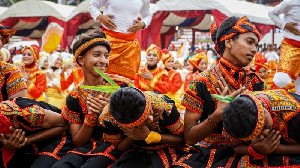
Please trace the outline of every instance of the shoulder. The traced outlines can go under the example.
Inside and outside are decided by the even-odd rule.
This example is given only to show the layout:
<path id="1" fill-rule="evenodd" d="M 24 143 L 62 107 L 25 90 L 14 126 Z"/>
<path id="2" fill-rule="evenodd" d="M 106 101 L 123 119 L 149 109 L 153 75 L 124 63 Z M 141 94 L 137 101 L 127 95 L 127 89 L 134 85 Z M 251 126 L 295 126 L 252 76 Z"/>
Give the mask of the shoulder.
<path id="1" fill-rule="evenodd" d="M 0 69 L 1 73 L 6 74 L 17 71 L 19 71 L 18 68 L 11 64 L 4 62 L 0 61 Z"/>

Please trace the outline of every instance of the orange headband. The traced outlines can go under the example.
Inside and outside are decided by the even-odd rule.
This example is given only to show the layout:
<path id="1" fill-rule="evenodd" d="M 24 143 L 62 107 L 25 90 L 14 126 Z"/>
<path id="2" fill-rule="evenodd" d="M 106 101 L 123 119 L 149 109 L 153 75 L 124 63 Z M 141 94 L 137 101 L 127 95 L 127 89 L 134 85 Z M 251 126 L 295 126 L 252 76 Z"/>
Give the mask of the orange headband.
<path id="1" fill-rule="evenodd" d="M 191 57 L 191 58 L 188 59 L 188 61 L 194 68 L 198 68 L 198 66 L 200 62 L 202 59 L 206 60 L 207 64 L 208 63 L 208 59 L 205 53 L 203 52 L 197 54 L 196 55 Z"/>
<path id="2" fill-rule="evenodd" d="M 76 59 L 81 55 L 83 51 L 87 49 L 91 46 L 97 43 L 99 43 L 100 46 L 102 42 L 103 43 L 109 46 L 110 46 L 110 45 L 109 41 L 105 38 L 94 38 L 90 40 L 81 45 L 74 53 L 75 59 Z M 110 51 L 110 48 L 107 49 Z"/>
<path id="3" fill-rule="evenodd" d="M 146 54 L 148 54 L 151 50 L 157 55 L 158 61 L 159 62 L 162 58 L 162 53 L 160 47 L 156 46 L 155 44 L 151 44 L 149 48 L 146 50 Z"/>
<path id="4" fill-rule="evenodd" d="M 28 47 L 24 47 L 21 51 L 23 55 L 26 49 L 29 49 L 30 50 L 33 56 L 35 61 L 39 59 L 39 52 L 37 47 L 33 46 L 26 46 Z"/>
<path id="5" fill-rule="evenodd" d="M 167 61 L 168 61 L 173 58 L 173 57 L 170 52 L 166 49 L 163 49 L 162 52 L 162 60 L 164 65 Z"/>
<path id="6" fill-rule="evenodd" d="M 147 96 L 140 91 L 140 93 L 142 93 L 144 95 L 146 102 L 145 108 L 143 113 L 142 114 L 137 120 L 127 124 L 121 123 L 115 120 L 117 124 L 122 126 L 124 127 L 128 127 L 130 128 L 141 125 L 143 123 L 144 123 L 150 114 L 151 112 L 151 108 L 149 100 Z"/>
<path id="7" fill-rule="evenodd" d="M 257 108 L 258 114 L 258 120 L 256 124 L 255 128 L 252 133 L 248 137 L 244 138 L 239 138 L 242 140 L 246 141 L 250 141 L 259 135 L 260 135 L 264 128 L 265 123 L 265 119 L 264 116 L 265 118 L 264 112 L 265 114 L 264 108 L 262 104 L 258 98 L 257 98 L 249 92 L 246 93 L 241 96 L 245 96 L 249 97 L 254 101 Z"/>

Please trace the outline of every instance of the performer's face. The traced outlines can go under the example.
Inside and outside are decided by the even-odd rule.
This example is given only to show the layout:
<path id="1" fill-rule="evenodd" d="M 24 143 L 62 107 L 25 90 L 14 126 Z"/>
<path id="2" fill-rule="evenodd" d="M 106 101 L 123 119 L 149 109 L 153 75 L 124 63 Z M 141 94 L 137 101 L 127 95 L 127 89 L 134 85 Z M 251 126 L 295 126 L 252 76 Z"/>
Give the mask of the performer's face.
<path id="1" fill-rule="evenodd" d="M 205 71 L 207 69 L 208 65 L 205 59 L 201 59 L 200 63 L 198 65 L 198 69 L 202 71 Z"/>
<path id="2" fill-rule="evenodd" d="M 229 51 L 229 55 L 225 57 L 237 66 L 243 67 L 247 66 L 253 59 L 255 54 L 257 51 L 258 42 L 258 38 L 254 33 L 250 32 L 247 33 L 239 34 L 239 37 L 236 39 L 235 40 L 231 39 L 225 42 L 226 49 L 230 50 Z"/>
<path id="3" fill-rule="evenodd" d="M 106 47 L 101 45 L 98 45 L 92 48 L 88 51 L 86 53 L 83 57 L 79 57 L 82 59 L 78 61 L 83 63 L 81 63 L 83 69 L 88 70 L 86 71 L 90 73 L 99 76 L 99 74 L 94 71 L 93 67 L 97 67 L 99 69 L 104 72 L 107 68 L 109 63 L 108 60 L 109 53 Z"/>
<path id="4" fill-rule="evenodd" d="M 258 72 L 258 76 L 263 79 L 266 79 L 268 76 L 268 70 L 263 67 L 261 68 L 260 68 Z"/>
<path id="5" fill-rule="evenodd" d="M 32 64 L 34 62 L 34 58 L 33 54 L 30 49 L 26 49 L 23 54 L 22 60 L 25 66 L 28 65 Z"/>
<path id="6" fill-rule="evenodd" d="M 165 67 L 170 70 L 171 69 L 173 69 L 174 65 L 174 59 L 173 58 L 169 59 L 165 64 Z"/>
<path id="7" fill-rule="evenodd" d="M 156 53 L 154 51 L 150 50 L 147 55 L 147 65 L 152 66 L 156 65 L 158 61 L 158 57 Z"/>
<path id="8" fill-rule="evenodd" d="M 55 60 L 54 65 L 54 67 L 59 68 L 61 68 L 63 64 L 63 61 L 61 56 L 57 56 L 59 57 Z"/>
<path id="9" fill-rule="evenodd" d="M 48 69 L 49 65 L 48 59 L 46 59 L 43 63 L 43 67 L 47 69 Z"/>

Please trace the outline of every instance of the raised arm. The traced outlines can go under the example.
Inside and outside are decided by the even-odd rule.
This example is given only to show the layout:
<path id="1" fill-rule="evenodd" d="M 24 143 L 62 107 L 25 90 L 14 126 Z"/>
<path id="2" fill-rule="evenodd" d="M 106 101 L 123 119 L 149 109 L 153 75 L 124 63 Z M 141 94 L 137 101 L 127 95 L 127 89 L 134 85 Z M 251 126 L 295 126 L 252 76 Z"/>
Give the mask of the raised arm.
<path id="1" fill-rule="evenodd" d="M 278 16 L 281 14 L 285 14 L 287 9 L 286 6 L 287 8 L 287 3 L 286 1 L 282 1 L 280 4 L 275 7 L 274 8 L 273 10 L 268 13 L 268 14 L 270 18 L 275 24 L 277 26 L 283 30 L 285 28 L 285 24 L 287 24 Z"/>

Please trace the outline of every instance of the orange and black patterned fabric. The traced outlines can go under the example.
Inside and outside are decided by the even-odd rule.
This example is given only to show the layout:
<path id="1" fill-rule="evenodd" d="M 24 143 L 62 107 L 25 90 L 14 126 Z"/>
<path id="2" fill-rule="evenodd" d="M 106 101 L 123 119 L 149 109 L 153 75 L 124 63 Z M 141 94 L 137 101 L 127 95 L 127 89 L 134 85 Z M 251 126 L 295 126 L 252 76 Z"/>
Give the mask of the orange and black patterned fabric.
<path id="1" fill-rule="evenodd" d="M 267 91 L 248 93 L 251 94 L 251 99 L 257 99 L 270 113 L 273 120 L 273 129 L 280 131 L 281 139 L 281 144 L 300 144 L 300 130 L 299 126 L 300 118 L 300 96 L 292 93 L 290 93 L 283 89 L 277 89 L 275 90 L 267 90 Z M 248 155 L 243 156 L 240 161 L 238 167 L 274 167 L 278 168 L 295 167 L 300 167 L 300 155 L 287 155 L 275 154 L 271 154 L 260 160 L 255 160 L 252 156 Z M 269 101 L 259 97 L 255 98 L 256 96 L 262 94 L 268 97 Z M 259 122 L 263 122 L 262 120 L 258 120 L 258 125 L 260 125 Z M 258 113 L 262 113 L 262 111 L 258 111 Z M 256 132 L 255 130 L 252 132 Z"/>
<path id="2" fill-rule="evenodd" d="M 126 165 L 130 165 L 132 166 L 137 165 L 144 164 L 144 167 L 148 167 L 151 165 L 154 167 L 170 167 L 179 157 L 184 152 L 178 149 L 172 147 L 166 144 L 158 143 L 147 144 L 144 140 L 140 140 L 134 142 L 133 148 L 124 154 L 123 154 L 121 158 L 116 161 L 115 165 L 118 167 L 122 167 Z M 161 94 L 155 93 L 151 91 L 144 91 L 143 93 L 147 100 L 148 108 L 152 108 L 153 112 L 153 116 L 159 116 L 159 121 L 150 129 L 161 134 L 166 134 L 181 135 L 184 129 L 182 120 L 173 100 L 166 96 Z M 114 122 L 113 119 L 110 126 L 102 122 L 110 118 L 109 108 L 106 108 L 106 111 L 103 112 L 99 119 L 106 129 L 119 130 L 118 134 L 109 135 L 105 134 L 104 141 L 112 142 L 119 141 L 126 137 L 123 133 Z M 136 159 L 131 160 L 134 156 Z M 103 117 L 105 119 L 100 119 Z M 143 116 L 139 117 L 142 118 Z M 142 114 L 145 115 L 145 113 Z"/>
<path id="3" fill-rule="evenodd" d="M 101 156 L 105 158 L 103 162 L 103 167 L 107 167 L 115 161 L 122 153 L 114 149 L 116 148 L 108 141 L 103 141 L 103 135 L 111 135 L 110 138 L 115 139 L 114 135 L 116 131 L 113 129 L 105 129 L 99 123 L 93 127 L 93 131 L 89 141 L 85 145 L 75 148 L 68 153 L 90 158 L 98 156 Z M 88 115 L 88 111 L 86 102 L 88 94 L 93 95 L 91 96 L 96 97 L 103 96 L 104 92 L 88 90 L 78 87 L 71 91 L 70 91 L 66 99 L 66 105 L 62 112 L 62 117 L 67 121 L 72 124 L 79 124 L 83 125 L 85 119 Z M 131 80 L 117 75 L 107 74 L 109 77 L 119 85 L 132 85 Z M 60 162 L 55 165 L 60 168 L 60 164 L 65 164 L 64 161 L 68 162 L 70 156 L 72 160 L 72 155 L 68 155 Z M 110 124 L 110 122 L 105 122 L 105 124 Z M 109 83 L 105 83 L 104 85 L 109 85 Z"/>
<path id="4" fill-rule="evenodd" d="M 0 101 L 8 100 L 8 98 L 20 91 L 27 88 L 27 86 L 24 78 L 23 75 L 20 70 L 19 70 L 14 66 L 8 63 L 0 61 L 0 86 L 1 90 Z"/>
<path id="5" fill-rule="evenodd" d="M 14 35 L 16 32 L 16 30 L 10 27 L 2 25 L 1 23 L 0 26 L 0 30 L 1 40 L 3 44 L 3 45 L 7 43 L 8 43 L 8 42 L 12 35 Z"/>
<path id="6" fill-rule="evenodd" d="M 43 131 L 46 130 L 42 128 L 42 123 L 43 125 L 45 115 L 44 110 L 50 110 L 54 112 L 60 113 L 62 111 L 55 107 L 44 102 L 35 101 L 35 100 L 27 98 L 14 98 L 13 100 L 9 100 L 1 102 L 0 105 L 1 114 L 7 117 L 10 121 L 12 125 L 15 129 L 22 129 L 25 133 L 26 137 Z M 44 140 L 36 142 L 33 144 L 28 145 L 21 149 L 23 155 L 17 155 L 13 157 L 17 157 L 21 156 L 24 157 L 28 157 L 32 155 L 40 156 L 40 155 L 44 156 L 48 156 L 52 158 L 57 161 L 61 157 L 66 154 L 66 152 L 73 148 L 73 143 L 72 143 L 70 135 L 63 133 L 61 135 Z M 50 161 L 48 166 L 52 167 L 53 163 Z M 18 163 L 25 165 L 30 163 Z M 26 161 L 30 162 L 30 158 Z M 8 168 L 10 163 L 8 161 Z M 44 157 L 45 161 L 48 160 Z M 47 166 L 47 163 L 43 164 Z"/>
<path id="7" fill-rule="evenodd" d="M 222 53 L 220 51 L 220 43 L 225 43 L 225 40 L 227 40 L 231 39 L 235 36 L 239 34 L 251 32 L 253 32 L 260 40 L 261 36 L 254 24 L 252 24 L 246 16 L 244 16 L 239 19 L 232 28 L 231 28 L 225 33 L 221 35 L 218 35 L 214 42 L 215 44 L 215 49 L 221 57 L 222 55 Z M 211 34 L 213 34 L 216 30 L 217 32 L 217 27 L 215 26 L 211 26 Z"/>
<path id="8" fill-rule="evenodd" d="M 194 146 L 192 151 L 196 152 L 198 154 L 192 154 L 186 158 L 178 161 L 177 165 L 188 165 L 192 167 L 205 166 L 212 167 L 225 166 L 232 167 L 236 166 L 239 159 L 235 156 L 231 146 L 240 142 L 240 140 L 233 141 L 229 138 L 222 135 L 223 126 L 222 122 L 219 122 L 213 131 L 213 133 L 200 142 Z M 208 118 L 208 116 L 214 112 L 217 106 L 218 100 L 211 97 L 211 94 L 218 94 L 217 88 L 220 88 L 219 83 L 220 77 L 215 67 L 211 69 L 206 71 L 205 71 L 195 80 L 190 83 L 185 93 L 181 104 L 191 111 L 200 114 L 199 122 L 203 121 Z M 222 57 L 219 64 L 221 72 L 226 81 L 230 83 L 234 88 L 239 88 L 239 83 L 246 87 L 246 89 L 253 91 L 263 90 L 263 83 L 257 75 L 249 70 L 243 69 L 245 68 L 240 68 Z M 198 153 L 203 153 L 204 156 Z"/>

